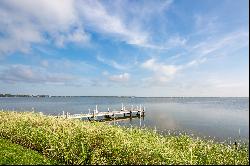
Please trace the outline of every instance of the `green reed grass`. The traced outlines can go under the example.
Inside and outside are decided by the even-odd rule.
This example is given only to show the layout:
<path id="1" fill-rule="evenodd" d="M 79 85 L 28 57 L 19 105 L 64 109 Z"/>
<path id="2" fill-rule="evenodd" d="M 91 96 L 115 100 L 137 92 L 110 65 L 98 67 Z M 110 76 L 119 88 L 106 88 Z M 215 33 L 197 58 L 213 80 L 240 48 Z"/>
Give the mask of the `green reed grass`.
<path id="1" fill-rule="evenodd" d="M 56 160 L 62 163 L 69 164 L 139 164 L 226 164 L 249 164 L 249 159 L 248 148 L 243 146 L 236 149 L 235 147 L 198 139 L 194 139 L 186 135 L 174 136 L 163 136 L 152 131 L 145 129 L 127 128 L 109 125 L 98 122 L 85 122 L 78 120 L 63 119 L 50 116 L 46 116 L 28 112 L 17 113 L 17 112 L 0 111 L 0 137 L 12 140 L 11 141 L 33 149 L 43 154 L 48 157 Z"/>

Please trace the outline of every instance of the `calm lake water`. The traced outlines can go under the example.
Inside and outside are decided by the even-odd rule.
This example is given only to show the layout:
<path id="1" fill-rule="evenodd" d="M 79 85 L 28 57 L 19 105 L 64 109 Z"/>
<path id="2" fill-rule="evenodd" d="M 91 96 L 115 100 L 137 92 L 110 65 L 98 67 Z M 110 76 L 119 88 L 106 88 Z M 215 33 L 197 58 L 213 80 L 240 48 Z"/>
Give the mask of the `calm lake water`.
<path id="1" fill-rule="evenodd" d="M 62 111 L 68 112 L 72 114 L 77 113 L 88 113 L 88 109 L 94 110 L 97 104 L 99 111 L 107 111 L 107 108 L 120 110 L 122 102 L 125 106 L 129 107 L 141 104 L 146 107 L 145 118 L 138 118 L 128 119 L 121 121 L 110 122 L 111 124 L 120 125 L 128 125 L 145 127 L 153 129 L 163 133 L 168 133 L 169 131 L 177 133 L 181 132 L 182 133 L 194 134 L 195 136 L 206 137 L 211 137 L 216 140 L 222 141 L 223 140 L 235 140 L 233 139 L 249 140 L 249 98 L 219 98 L 215 97 L 203 98 L 186 97 L 164 98 L 143 98 L 137 97 L 133 98 L 125 97 L 62 97 L 40 98 L 31 98 L 19 97 L 15 98 L 0 98 L 0 109 L 22 111 L 32 111 L 32 109 L 38 112 L 42 112 L 45 114 L 57 115 L 62 113 Z"/>

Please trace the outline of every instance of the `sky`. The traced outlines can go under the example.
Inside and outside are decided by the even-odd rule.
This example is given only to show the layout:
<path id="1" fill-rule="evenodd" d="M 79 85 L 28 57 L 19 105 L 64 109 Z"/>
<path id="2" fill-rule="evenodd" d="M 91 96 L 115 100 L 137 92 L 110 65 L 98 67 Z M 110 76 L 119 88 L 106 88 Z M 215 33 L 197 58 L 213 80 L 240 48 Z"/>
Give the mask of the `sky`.
<path id="1" fill-rule="evenodd" d="M 215 96 L 219 97 L 236 96 L 249 97 L 249 0 L 133 0 L 104 0 L 100 1 L 88 0 L 0 0 L 0 93 L 88 96 L 151 96 L 156 97 L 197 96 L 204 97 Z"/>

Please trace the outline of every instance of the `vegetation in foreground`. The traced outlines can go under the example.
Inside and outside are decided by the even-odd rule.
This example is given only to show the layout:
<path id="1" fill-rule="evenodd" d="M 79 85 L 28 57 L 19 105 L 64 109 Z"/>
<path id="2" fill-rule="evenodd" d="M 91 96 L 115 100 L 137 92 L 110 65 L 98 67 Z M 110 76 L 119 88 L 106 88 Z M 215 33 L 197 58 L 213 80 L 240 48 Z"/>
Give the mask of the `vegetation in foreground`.
<path id="1" fill-rule="evenodd" d="M 236 149 L 235 147 L 198 139 L 194 139 L 186 135 L 174 136 L 163 136 L 145 129 L 125 128 L 113 126 L 98 122 L 83 122 L 79 120 L 73 120 L 50 117 L 28 112 L 17 113 L 17 112 L 0 111 L 0 137 L 11 140 L 13 142 L 35 150 L 52 159 L 56 160 L 61 163 L 70 164 L 158 164 L 245 164 L 249 164 L 249 157 L 248 148 L 243 146 Z"/>
<path id="2" fill-rule="evenodd" d="M 26 165 L 24 164 L 33 165 L 52 165 L 57 164 L 57 162 L 50 159 L 48 159 L 41 154 L 40 154 L 36 151 L 30 149 L 24 148 L 24 147 L 20 145 L 14 144 L 9 140 L 4 139 L 0 138 L 0 165 Z"/>

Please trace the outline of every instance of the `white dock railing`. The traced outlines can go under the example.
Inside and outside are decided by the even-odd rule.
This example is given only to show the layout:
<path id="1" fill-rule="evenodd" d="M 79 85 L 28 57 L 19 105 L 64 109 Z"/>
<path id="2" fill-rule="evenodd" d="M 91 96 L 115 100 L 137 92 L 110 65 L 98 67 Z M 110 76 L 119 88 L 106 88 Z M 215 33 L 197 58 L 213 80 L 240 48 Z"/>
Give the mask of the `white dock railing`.
<path id="1" fill-rule="evenodd" d="M 133 113 L 136 113 L 136 115 L 144 116 L 145 112 L 145 106 L 144 108 L 141 104 L 134 109 L 134 108 L 133 104 L 130 108 L 131 109 L 126 109 L 122 102 L 122 105 L 121 110 L 116 110 L 110 111 L 110 109 L 109 107 L 107 112 L 104 112 L 98 111 L 98 107 L 96 104 L 96 108 L 91 112 L 90 108 L 89 111 L 87 114 L 74 114 L 70 115 L 69 112 L 66 112 L 66 115 L 64 111 L 63 111 L 62 115 L 58 116 L 63 118 L 74 119 L 89 118 L 102 117 L 102 116 L 107 118 L 108 117 L 113 117 L 117 115 L 123 115 L 125 117 L 127 115 L 129 115 L 131 118 Z"/>

